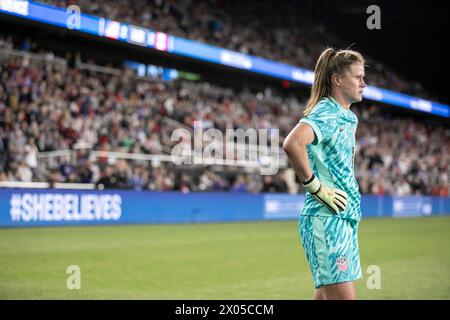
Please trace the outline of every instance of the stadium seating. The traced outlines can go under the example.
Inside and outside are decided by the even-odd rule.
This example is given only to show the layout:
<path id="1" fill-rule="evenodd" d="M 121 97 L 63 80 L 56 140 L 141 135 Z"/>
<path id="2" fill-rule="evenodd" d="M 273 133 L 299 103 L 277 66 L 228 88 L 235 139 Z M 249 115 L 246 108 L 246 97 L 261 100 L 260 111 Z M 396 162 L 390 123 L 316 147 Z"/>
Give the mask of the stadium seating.
<path id="1" fill-rule="evenodd" d="M 324 44 L 338 48 L 345 48 L 352 44 L 344 41 L 326 29 L 325 25 L 318 21 L 312 20 L 310 16 L 288 1 L 281 3 L 275 0 L 262 1 L 210 0 L 177 1 L 171 0 L 144 0 L 128 1 L 124 0 L 102 1 L 82 0 L 78 1 L 66 0 L 42 0 L 41 2 L 65 8 L 73 4 L 78 5 L 82 12 L 92 14 L 114 20 L 130 23 L 206 43 L 248 54 L 259 56 L 312 70 Z M 370 72 L 367 72 L 367 82 L 373 85 L 425 98 L 435 98 L 425 91 L 421 84 L 410 79 L 405 79 L 385 66 L 382 62 L 366 56 Z M 279 13 L 274 17 L 273 12 Z M 256 18 L 249 21 L 249 17 Z"/>
<path id="2" fill-rule="evenodd" d="M 92 150 L 145 155 L 168 155 L 175 143 L 171 139 L 171 133 L 176 126 L 192 127 L 195 120 L 202 120 L 223 132 L 228 128 L 280 128 L 280 143 L 300 118 L 305 102 L 269 89 L 258 93 L 243 89 L 239 92 L 205 82 L 192 82 L 185 80 L 164 81 L 160 79 L 139 79 L 130 69 L 117 70 L 122 74 L 114 75 L 69 67 L 63 59 L 52 57 L 42 60 L 24 56 L 2 58 L 0 64 L 0 181 L 38 181 L 92 183 L 99 188 L 116 188 L 141 190 L 218 191 L 241 192 L 299 192 L 292 169 L 285 167 L 275 176 L 262 176 L 257 172 L 241 168 L 222 166 L 175 166 L 172 162 L 126 158 L 92 157 Z M 430 194 L 447 196 L 449 192 L 449 159 L 450 137 L 444 127 L 424 124 L 416 117 L 390 117 L 374 105 L 367 103 L 354 109 L 360 120 L 357 136 L 356 175 L 363 194 Z"/>

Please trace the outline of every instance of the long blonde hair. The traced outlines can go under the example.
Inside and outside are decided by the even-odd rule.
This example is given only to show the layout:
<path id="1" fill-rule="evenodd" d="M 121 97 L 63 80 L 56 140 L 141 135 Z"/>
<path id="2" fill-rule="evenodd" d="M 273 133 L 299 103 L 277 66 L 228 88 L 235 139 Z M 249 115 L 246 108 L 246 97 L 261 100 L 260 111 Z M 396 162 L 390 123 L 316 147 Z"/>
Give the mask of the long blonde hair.
<path id="1" fill-rule="evenodd" d="M 332 91 L 331 78 L 333 74 L 341 75 L 354 63 L 359 62 L 363 64 L 366 62 L 360 53 L 352 50 L 336 50 L 332 48 L 326 48 L 321 54 L 315 66 L 315 76 L 311 91 L 310 98 L 303 113 L 305 117 L 311 112 L 314 107 L 322 98 L 331 96 Z"/>

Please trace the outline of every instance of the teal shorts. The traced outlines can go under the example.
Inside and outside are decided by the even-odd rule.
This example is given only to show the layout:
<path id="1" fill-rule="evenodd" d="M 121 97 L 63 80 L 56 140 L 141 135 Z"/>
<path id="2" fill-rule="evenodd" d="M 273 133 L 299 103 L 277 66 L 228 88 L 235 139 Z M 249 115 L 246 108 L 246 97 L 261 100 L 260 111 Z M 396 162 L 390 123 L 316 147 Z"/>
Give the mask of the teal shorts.
<path id="1" fill-rule="evenodd" d="M 337 217 L 329 216 L 316 216 L 300 215 L 299 220 L 299 232 L 302 245 L 305 251 L 307 260 L 309 264 L 316 289 L 324 285 L 335 284 L 349 281 L 353 281 L 362 278 L 357 235 L 359 221 L 348 220 Z"/>

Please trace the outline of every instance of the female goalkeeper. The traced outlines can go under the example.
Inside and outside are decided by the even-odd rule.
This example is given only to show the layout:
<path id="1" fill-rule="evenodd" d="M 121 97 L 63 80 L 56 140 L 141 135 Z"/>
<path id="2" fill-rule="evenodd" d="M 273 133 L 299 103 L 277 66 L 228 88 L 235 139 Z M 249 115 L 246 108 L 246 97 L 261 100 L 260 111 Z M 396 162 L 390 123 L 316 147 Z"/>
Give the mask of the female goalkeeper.
<path id="1" fill-rule="evenodd" d="M 283 146 L 291 164 L 307 192 L 305 202 L 299 218 L 299 233 L 313 277 L 316 289 L 314 293 L 314 299 L 355 299 L 354 280 L 361 278 L 361 271 L 357 235 L 358 227 L 361 216 L 359 187 L 354 175 L 355 133 L 358 122 L 356 115 L 350 110 L 351 104 L 362 101 L 362 93 L 365 86 L 364 59 L 360 53 L 350 50 L 336 50 L 329 48 L 322 52 L 315 67 L 315 77 L 309 101 L 304 112 L 304 116 L 286 138 Z"/>

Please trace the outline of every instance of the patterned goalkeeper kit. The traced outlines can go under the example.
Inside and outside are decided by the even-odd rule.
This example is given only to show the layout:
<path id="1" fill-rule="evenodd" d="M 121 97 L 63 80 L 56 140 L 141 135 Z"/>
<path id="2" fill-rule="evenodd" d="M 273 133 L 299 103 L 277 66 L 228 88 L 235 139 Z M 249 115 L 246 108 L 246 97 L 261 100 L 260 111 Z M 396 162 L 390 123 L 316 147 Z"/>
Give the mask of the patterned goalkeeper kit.
<path id="1" fill-rule="evenodd" d="M 305 202 L 299 217 L 299 235 L 313 276 L 315 287 L 351 281 L 361 278 L 361 269 L 357 233 L 361 216 L 359 187 L 354 174 L 355 136 L 358 120 L 355 114 L 351 110 L 343 108 L 334 98 L 322 98 L 307 117 L 301 118 L 300 123 L 305 123 L 311 126 L 315 134 L 314 143 L 307 145 L 308 156 L 313 171 L 317 178 L 325 185 L 345 191 L 348 195 L 348 204 L 346 210 L 336 215 L 325 205 L 317 201 L 312 195 L 307 192 Z"/>

